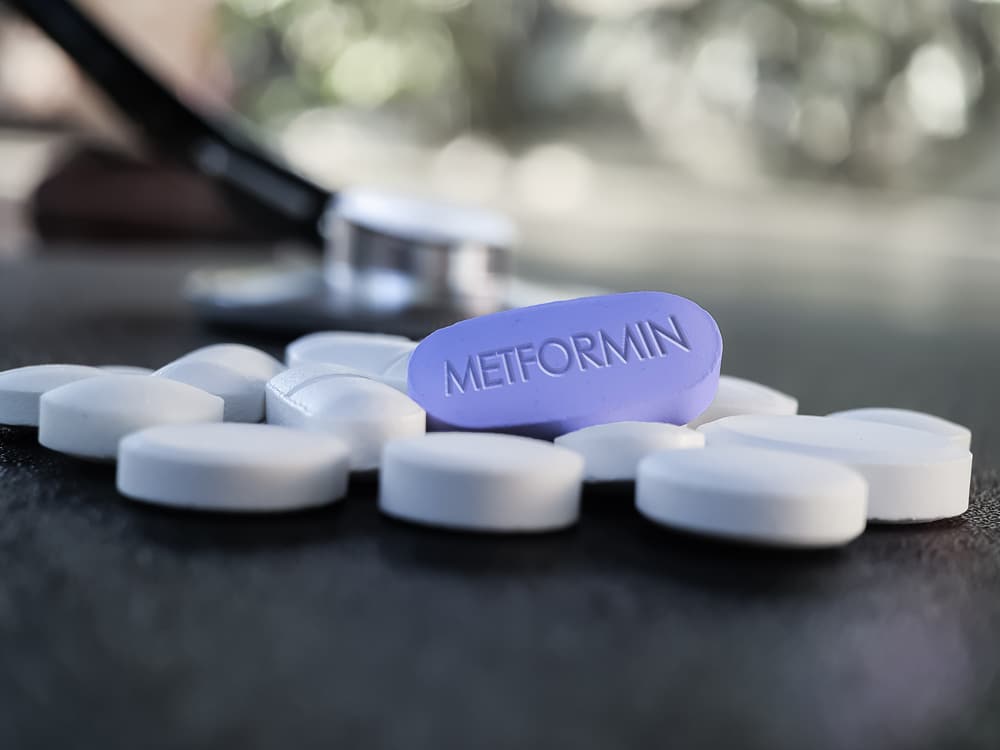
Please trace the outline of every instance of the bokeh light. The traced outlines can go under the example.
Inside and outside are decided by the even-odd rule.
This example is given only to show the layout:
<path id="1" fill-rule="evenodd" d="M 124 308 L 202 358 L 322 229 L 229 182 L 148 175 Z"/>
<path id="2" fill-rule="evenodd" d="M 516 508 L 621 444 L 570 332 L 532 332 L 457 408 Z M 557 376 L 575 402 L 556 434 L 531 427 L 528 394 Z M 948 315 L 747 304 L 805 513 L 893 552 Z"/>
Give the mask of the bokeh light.
<path id="1" fill-rule="evenodd" d="M 940 188 L 935 163 L 955 158 L 937 150 L 955 139 L 987 139 L 998 115 L 991 102 L 1000 83 L 1000 8 L 985 2 L 905 3 L 892 0 L 799 0 L 795 3 L 723 0 L 223 0 L 223 26 L 238 72 L 237 106 L 266 127 L 282 130 L 301 113 L 325 108 L 356 109 L 401 125 L 397 135 L 413 143 L 448 148 L 435 163 L 433 183 L 448 191 L 458 153 L 482 137 L 507 154 L 545 148 L 546 134 L 558 130 L 567 147 L 596 159 L 658 164 L 717 183 L 754 184 L 762 180 L 807 179 L 906 189 Z M 494 167 L 469 169 L 471 193 L 484 199 L 498 192 L 494 161 Z"/>

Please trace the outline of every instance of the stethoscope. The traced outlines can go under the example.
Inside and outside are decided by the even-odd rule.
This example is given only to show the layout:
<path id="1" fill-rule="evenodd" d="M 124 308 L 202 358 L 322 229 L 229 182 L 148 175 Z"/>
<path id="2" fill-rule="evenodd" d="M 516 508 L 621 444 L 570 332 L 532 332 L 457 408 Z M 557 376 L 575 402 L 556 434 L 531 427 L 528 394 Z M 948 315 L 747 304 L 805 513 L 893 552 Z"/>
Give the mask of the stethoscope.
<path id="1" fill-rule="evenodd" d="M 419 336 L 454 321 L 524 302 L 544 301 L 558 295 L 516 284 L 512 276 L 512 247 L 516 239 L 515 227 L 508 218 L 492 212 L 431 202 L 371 188 L 353 188 L 332 192 L 299 175 L 226 122 L 220 122 L 186 105 L 68 0 L 12 0 L 14 5 L 52 38 L 142 131 L 157 150 L 186 164 L 220 185 L 236 211 L 266 225 L 272 234 L 323 249 L 322 267 L 265 268 L 254 271 L 204 272 L 192 276 L 185 292 L 201 315 L 209 321 L 290 330 L 341 328 L 384 331 Z"/>
<path id="2" fill-rule="evenodd" d="M 516 238 L 512 222 L 495 213 L 428 201 L 372 188 L 349 188 L 332 195 L 319 225 L 323 248 L 322 265 L 266 266 L 250 270 L 204 271 L 193 274 L 186 285 L 186 294 L 203 318 L 212 322 L 275 329 L 287 332 L 326 329 L 346 329 L 395 333 L 417 338 L 452 322 L 528 302 L 547 301 L 553 296 L 546 290 L 528 288 L 512 276 L 511 248 Z"/>

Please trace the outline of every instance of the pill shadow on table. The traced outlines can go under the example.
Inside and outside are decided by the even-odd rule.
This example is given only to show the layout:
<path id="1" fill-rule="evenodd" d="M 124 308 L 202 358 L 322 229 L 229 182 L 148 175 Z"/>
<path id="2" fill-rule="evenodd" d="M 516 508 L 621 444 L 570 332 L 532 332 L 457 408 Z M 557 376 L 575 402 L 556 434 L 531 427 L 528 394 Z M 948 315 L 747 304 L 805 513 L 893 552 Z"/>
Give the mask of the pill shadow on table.
<path id="1" fill-rule="evenodd" d="M 938 534 L 951 529 L 960 529 L 968 523 L 967 514 L 956 517 L 918 523 L 869 521 L 864 533 L 873 536 L 887 536 L 900 535 L 911 537 L 926 533 Z"/>
<path id="2" fill-rule="evenodd" d="M 579 545 L 584 564 L 601 568 L 602 572 L 621 567 L 660 579 L 669 579 L 681 584 L 751 595 L 772 596 L 779 591 L 795 592 L 816 577 L 826 574 L 851 554 L 851 547 L 827 549 L 789 549 L 734 542 L 663 527 L 644 518 L 635 507 L 633 482 L 595 482 L 586 486 L 582 500 Z"/>
<path id="3" fill-rule="evenodd" d="M 591 482 L 584 485 L 581 500 L 581 522 L 587 518 L 602 519 L 612 519 L 626 517 L 639 517 L 635 504 L 635 481 L 622 480 L 616 481 Z"/>
<path id="4" fill-rule="evenodd" d="M 693 584 L 771 594 L 782 588 L 797 589 L 804 579 L 817 575 L 843 557 L 840 550 L 787 550 L 730 543 L 665 529 L 647 521 L 634 509 L 631 483 L 606 483 L 585 489 L 580 522 L 567 530 L 537 534 L 489 534 L 437 529 L 383 517 L 375 538 L 378 553 L 389 565 L 469 576 L 491 576 L 502 577 L 590 570 L 596 575 L 608 575 L 621 568 Z"/>
<path id="5" fill-rule="evenodd" d="M 339 503 L 321 507 L 281 513 L 240 513 L 192 511 L 131 502 L 123 498 L 123 503 L 129 503 L 131 519 L 137 532 L 146 542 L 168 547 L 178 552 L 218 551 L 228 553 L 261 551 L 324 543 L 334 543 L 341 538 L 343 510 Z"/>
<path id="6" fill-rule="evenodd" d="M 831 576 L 837 578 L 850 568 L 851 548 L 809 549 L 789 549 L 773 547 L 761 547 L 724 540 L 710 539 L 695 534 L 649 525 L 641 534 L 645 540 L 660 547 L 659 558 L 655 564 L 648 555 L 642 566 L 646 574 L 687 587 L 713 591 L 726 595 L 737 595 L 742 598 L 775 601 L 779 599 L 794 599 L 830 587 Z"/>
<path id="7" fill-rule="evenodd" d="M 36 427 L 20 426 L 0 425 L 0 446 L 15 448 L 30 445 L 37 445 L 37 441 L 38 431 Z"/>
<path id="8" fill-rule="evenodd" d="M 54 453 L 43 449 L 38 442 L 38 427 L 26 426 L 13 426 L 1 425 L 0 430 L 0 465 L 23 465 L 34 464 L 47 458 L 60 458 L 60 454 Z"/>
<path id="9" fill-rule="evenodd" d="M 349 492 L 345 498 L 326 505 L 293 511 L 269 513 L 250 513 L 191 510 L 165 507 L 132 501 L 120 496 L 121 505 L 128 509 L 139 534 L 147 541 L 180 550 L 197 551 L 253 552 L 317 544 L 343 544 L 377 534 L 377 512 L 374 508 L 374 489 L 369 481 L 352 479 Z"/>
<path id="10" fill-rule="evenodd" d="M 573 549 L 579 532 L 576 526 L 560 530 L 514 534 L 504 533 L 474 532 L 436 528 L 381 516 L 375 539 L 378 554 L 388 565 L 409 568 L 418 568 L 441 573 L 451 573 L 462 576 L 501 576 L 543 574 L 574 563 Z"/>
<path id="11" fill-rule="evenodd" d="M 40 445 L 38 441 L 38 431 L 37 427 L 13 426 L 0 426 L 0 466 L 11 466 L 34 475 L 46 477 L 46 486 L 57 488 L 60 482 L 71 483 L 73 490 L 80 490 L 79 484 L 85 485 L 92 483 L 103 484 L 110 480 L 113 485 L 115 474 L 115 466 L 114 462 L 88 460 L 49 450 Z"/>

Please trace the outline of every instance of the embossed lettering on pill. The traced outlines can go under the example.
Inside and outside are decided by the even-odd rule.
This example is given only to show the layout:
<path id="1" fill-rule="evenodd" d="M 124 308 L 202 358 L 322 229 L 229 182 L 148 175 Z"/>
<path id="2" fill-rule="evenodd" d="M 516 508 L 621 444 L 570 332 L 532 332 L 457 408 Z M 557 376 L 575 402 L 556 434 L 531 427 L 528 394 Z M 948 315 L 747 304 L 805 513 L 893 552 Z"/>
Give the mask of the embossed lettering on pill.
<path id="1" fill-rule="evenodd" d="M 658 292 L 635 292 L 571 300 L 507 311 L 468 320 L 435 332 L 418 345 L 410 360 L 408 375 L 410 395 L 427 410 L 429 427 L 513 432 L 532 436 L 549 437 L 600 422 L 628 420 L 684 423 L 702 411 L 714 397 L 722 351 L 721 335 L 713 318 L 703 309 L 684 297 Z"/>
<path id="2" fill-rule="evenodd" d="M 537 345 L 530 342 L 468 355 L 463 363 L 457 364 L 449 358 L 444 361 L 444 392 L 446 396 L 528 382 L 535 372 L 548 377 L 559 377 L 575 371 L 584 372 L 589 368 L 600 368 L 637 362 L 656 357 L 666 357 L 671 347 L 684 352 L 692 351 L 675 316 L 668 316 L 663 325 L 653 320 L 644 320 L 625 325 L 621 333 L 617 335 L 604 329 L 591 333 L 582 332 L 563 337 L 548 338 Z"/>

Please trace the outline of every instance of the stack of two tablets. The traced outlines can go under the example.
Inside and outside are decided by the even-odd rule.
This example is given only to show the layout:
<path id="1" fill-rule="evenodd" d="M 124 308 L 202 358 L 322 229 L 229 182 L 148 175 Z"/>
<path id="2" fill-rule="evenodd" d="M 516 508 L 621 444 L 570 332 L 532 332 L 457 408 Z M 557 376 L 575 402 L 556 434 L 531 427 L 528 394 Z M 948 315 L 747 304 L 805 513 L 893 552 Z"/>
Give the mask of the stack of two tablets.
<path id="1" fill-rule="evenodd" d="M 230 343 L 194 351 L 148 375 L 73 366 L 45 365 L 0 373 L 0 423 L 38 425 L 42 445 L 86 458 L 118 461 L 118 488 L 128 498 L 192 508 L 234 511 L 288 510 L 329 503 L 345 494 L 349 473 L 379 473 L 379 508 L 396 518 L 457 529 L 500 533 L 561 529 L 577 521 L 583 484 L 615 482 L 618 494 L 653 521 L 683 530 L 758 543 L 806 547 L 844 544 L 862 533 L 867 521 L 922 522 L 958 515 L 967 508 L 971 465 L 968 430 L 936 417 L 892 409 L 861 410 L 823 417 L 798 416 L 796 399 L 749 381 L 719 375 L 723 342 L 712 316 L 690 301 L 667 293 L 638 292 L 553 303 L 476 318 L 438 331 L 418 344 L 401 337 L 333 332 L 310 335 L 288 345 L 285 366 L 261 351 Z"/>

